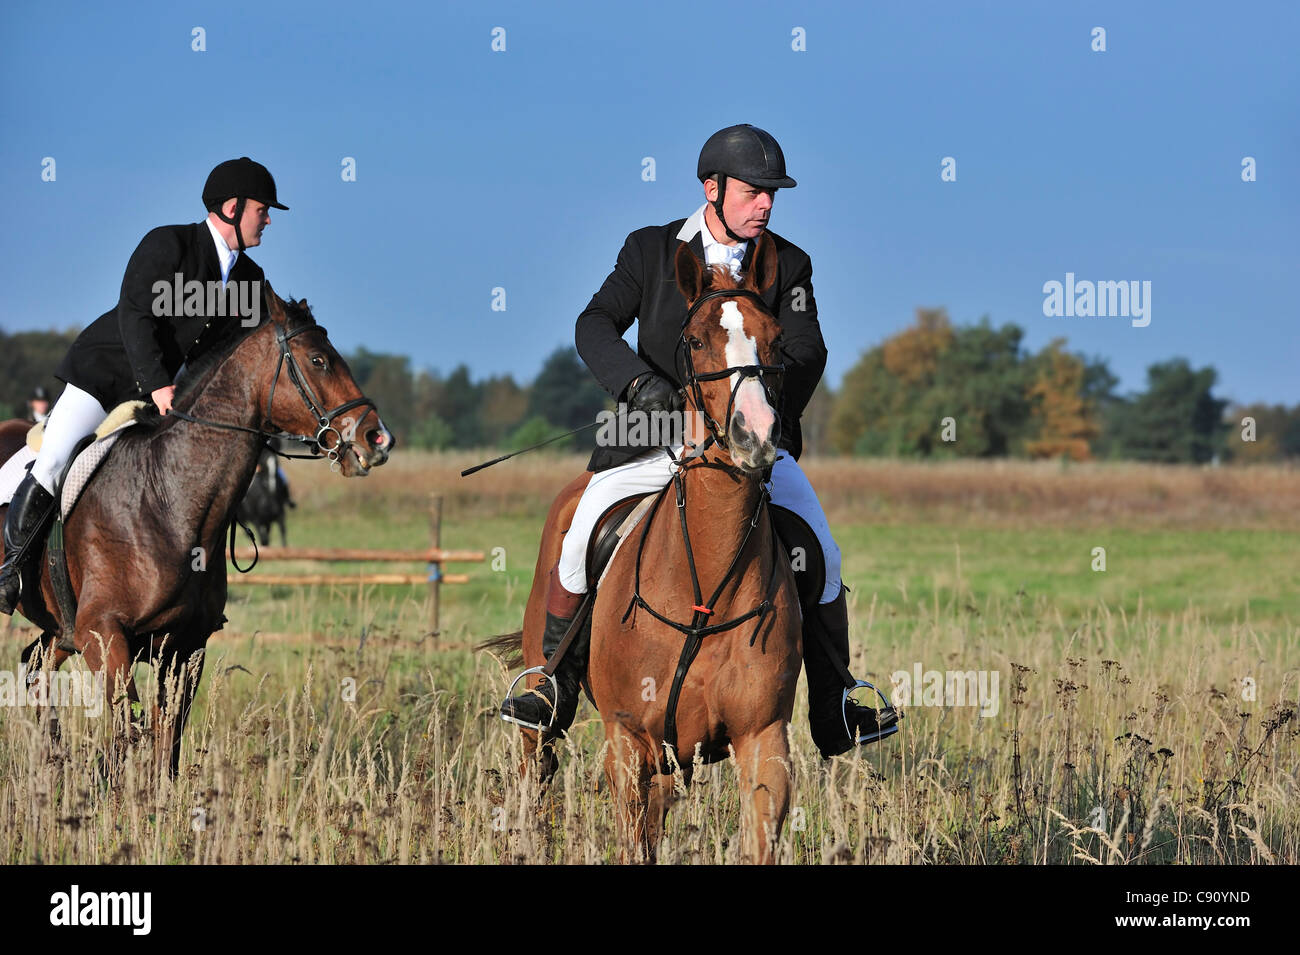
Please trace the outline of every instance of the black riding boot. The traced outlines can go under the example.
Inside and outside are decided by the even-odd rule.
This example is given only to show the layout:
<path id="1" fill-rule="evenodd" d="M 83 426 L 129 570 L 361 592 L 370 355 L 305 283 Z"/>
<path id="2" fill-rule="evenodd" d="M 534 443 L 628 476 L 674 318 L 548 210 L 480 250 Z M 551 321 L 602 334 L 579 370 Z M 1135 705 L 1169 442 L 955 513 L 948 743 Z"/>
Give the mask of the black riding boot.
<path id="1" fill-rule="evenodd" d="M 804 662 L 808 681 L 810 729 L 813 740 L 824 759 L 845 753 L 860 739 L 865 743 L 872 742 L 891 732 L 899 717 L 891 706 L 880 711 L 848 701 L 847 707 L 842 706 L 845 683 L 841 670 L 827 654 L 824 642 L 809 626 L 804 629 Z M 815 611 L 835 653 L 846 671 L 850 659 L 848 637 L 848 619 L 845 588 L 841 587 L 839 595 L 830 603 L 818 605 Z M 846 708 L 849 729 L 852 735 L 848 735 L 845 728 Z"/>
<path id="2" fill-rule="evenodd" d="M 551 724 L 551 736 L 561 735 L 572 725 L 581 691 L 580 683 L 587 664 L 589 639 L 581 634 L 569 647 L 554 674 L 555 687 L 549 680 L 543 680 L 540 686 L 504 701 L 501 708 L 502 715 L 527 723 L 538 725 Z M 570 593 L 560 584 L 554 568 L 550 577 L 545 628 L 542 640 L 543 654 L 548 660 L 558 647 L 574 618 L 584 595 Z"/>
<path id="3" fill-rule="evenodd" d="M 15 492 L 3 527 L 4 563 L 0 568 L 0 613 L 12 614 L 19 601 L 21 574 L 30 550 L 39 549 L 34 546 L 49 517 L 53 515 L 54 499 L 29 472 Z"/>

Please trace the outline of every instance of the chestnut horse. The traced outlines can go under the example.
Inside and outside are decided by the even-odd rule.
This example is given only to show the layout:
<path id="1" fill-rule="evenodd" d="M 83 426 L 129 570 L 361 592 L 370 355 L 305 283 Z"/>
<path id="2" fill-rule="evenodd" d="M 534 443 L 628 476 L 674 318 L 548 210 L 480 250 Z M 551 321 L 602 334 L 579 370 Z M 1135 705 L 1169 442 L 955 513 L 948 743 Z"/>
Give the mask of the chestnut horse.
<path id="1" fill-rule="evenodd" d="M 675 262 L 677 283 L 690 308 L 682 345 L 688 421 L 705 422 L 682 458 L 678 476 L 613 557 L 593 604 L 587 686 L 605 724 L 605 769 L 617 802 L 624 853 L 653 861 L 671 799 L 674 762 L 689 783 L 696 758 L 707 764 L 734 754 L 739 768 L 745 854 L 752 860 L 769 863 L 789 804 L 788 731 L 802 659 L 800 608 L 790 564 L 778 551 L 762 484 L 776 456 L 776 399 L 763 377 L 776 372 L 778 325 L 757 294 L 776 281 L 777 255 L 773 242 L 764 236 L 740 285 L 724 267 L 704 270 L 687 245 L 680 246 Z M 498 650 L 522 643 L 524 662 L 531 667 L 544 663 L 541 646 L 549 571 L 558 560 L 561 542 L 589 476 L 585 473 L 560 492 L 548 515 L 522 633 L 488 643 Z M 670 689 L 690 630 L 705 631 L 689 664 L 675 709 L 675 747 L 665 752 Z M 525 751 L 536 754 L 540 743 L 545 778 L 556 770 L 552 743 L 525 729 Z"/>
<path id="2" fill-rule="evenodd" d="M 73 652 L 82 653 L 90 669 L 103 675 L 108 701 L 115 704 L 123 690 L 131 702 L 139 702 L 130 667 L 143 659 L 154 664 L 158 688 L 152 717 L 158 760 L 169 758 L 171 774 L 179 769 L 181 735 L 202 674 L 205 643 L 223 624 L 227 590 L 224 538 L 268 436 L 282 430 L 316 453 L 324 452 L 345 476 L 363 476 L 386 461 L 394 443 L 372 402 L 361 394 L 347 365 L 312 317 L 306 301 L 284 302 L 265 284 L 269 316 L 260 326 L 197 361 L 177 388 L 172 412 L 161 418 L 152 407 L 136 413 L 140 423 L 124 431 L 70 514 L 64 528 L 68 574 L 76 601 L 74 632 L 64 634 L 45 546 L 39 566 L 25 573 L 19 611 L 44 632 L 22 657 L 30 669 L 60 666 Z M 0 454 L 6 460 L 20 445 L 27 423 L 7 422 L 0 426 Z"/>

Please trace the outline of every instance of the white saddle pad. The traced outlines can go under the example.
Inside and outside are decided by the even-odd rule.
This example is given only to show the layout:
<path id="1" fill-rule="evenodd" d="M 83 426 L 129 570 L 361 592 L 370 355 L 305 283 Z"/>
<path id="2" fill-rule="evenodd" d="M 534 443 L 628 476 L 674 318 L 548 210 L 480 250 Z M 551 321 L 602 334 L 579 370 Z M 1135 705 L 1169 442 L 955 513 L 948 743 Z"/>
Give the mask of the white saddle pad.
<path id="1" fill-rule="evenodd" d="M 83 450 L 76 458 L 73 463 L 64 486 L 60 504 L 62 517 L 66 519 L 80 494 L 123 430 L 135 424 L 134 418 L 122 421 Z M 37 453 L 26 444 L 0 467 L 0 506 L 9 505 L 18 486 L 27 474 L 31 463 L 35 461 Z"/>
<path id="2" fill-rule="evenodd" d="M 0 505 L 8 505 L 22 480 L 27 474 L 29 465 L 35 461 L 36 454 L 28 445 L 24 444 L 21 449 L 5 462 L 0 468 Z"/>

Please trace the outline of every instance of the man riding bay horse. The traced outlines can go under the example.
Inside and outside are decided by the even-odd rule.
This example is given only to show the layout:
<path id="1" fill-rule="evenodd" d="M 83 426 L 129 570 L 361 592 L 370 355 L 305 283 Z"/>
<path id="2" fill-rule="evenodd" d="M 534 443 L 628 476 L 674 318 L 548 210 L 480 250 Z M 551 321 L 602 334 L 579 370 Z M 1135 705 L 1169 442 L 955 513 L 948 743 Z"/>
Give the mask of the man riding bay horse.
<path id="1" fill-rule="evenodd" d="M 18 602 L 24 561 L 39 550 L 43 531 L 55 513 L 54 487 L 79 440 L 92 433 L 112 408 L 129 399 L 150 398 L 163 415 L 169 411 L 175 391 L 174 381 L 181 367 L 222 345 L 266 310 L 262 296 L 264 272 L 246 253 L 247 248 L 259 245 L 272 208 L 287 210 L 277 199 L 275 182 L 266 167 L 244 156 L 216 165 L 206 180 L 201 198 L 209 215 L 199 223 L 158 227 L 144 237 L 128 262 L 117 305 L 93 322 L 79 335 L 54 374 L 67 386 L 49 414 L 37 459 L 13 495 L 3 530 L 5 560 L 0 569 L 0 612 L 12 614 Z M 220 291 L 221 300 L 210 294 L 191 295 L 193 289 Z"/>
<path id="2" fill-rule="evenodd" d="M 776 190 L 797 185 L 786 173 L 783 151 L 771 134 L 748 124 L 721 129 L 705 142 L 696 168 L 707 201 L 689 217 L 629 234 L 611 273 L 576 322 L 576 347 L 601 385 L 632 412 L 646 416 L 682 411 L 679 342 L 688 311 L 674 276 L 674 255 L 684 241 L 705 266 L 726 265 L 735 275 L 749 270 L 757 239 L 766 232 L 778 251 L 778 278 L 762 297 L 780 325 L 784 383 L 780 414 L 780 455 L 771 470 L 771 504 L 794 514 L 821 555 L 821 589 L 804 601 L 804 653 L 813 740 L 824 758 L 847 752 L 855 743 L 869 743 L 896 731 L 897 713 L 844 702 L 844 690 L 850 685 L 847 605 L 840 575 L 840 554 L 816 494 L 797 461 L 803 447 L 799 420 L 823 373 L 827 354 L 818 323 L 808 254 L 767 228 Z M 631 495 L 658 491 L 670 483 L 674 462 L 664 447 L 632 446 L 597 448 L 588 467 L 593 474 L 575 511 L 557 566 L 550 573 L 542 649 L 548 659 L 557 649 L 587 591 L 586 562 L 588 539 L 605 509 Z M 586 646 L 573 644 L 555 672 L 555 680 L 503 702 L 502 715 L 520 723 L 551 726 L 552 732 L 563 732 L 572 724 L 586 661 Z M 634 351 L 621 336 L 638 319 L 638 348 Z"/>

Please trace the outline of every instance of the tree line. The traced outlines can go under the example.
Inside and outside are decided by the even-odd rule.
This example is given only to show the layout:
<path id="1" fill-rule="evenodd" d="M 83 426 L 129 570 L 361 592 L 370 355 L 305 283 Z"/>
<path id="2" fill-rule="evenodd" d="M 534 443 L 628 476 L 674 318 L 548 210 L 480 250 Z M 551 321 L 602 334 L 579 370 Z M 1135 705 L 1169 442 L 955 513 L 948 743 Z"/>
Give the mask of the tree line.
<path id="1" fill-rule="evenodd" d="M 1177 358 L 1149 366 L 1145 391 L 1121 395 L 1105 360 L 1071 352 L 1061 337 L 1034 354 L 1021 347 L 1025 331 L 1012 323 L 995 329 L 986 318 L 973 325 L 954 326 L 943 309 L 918 309 L 913 324 L 865 351 L 835 391 L 823 382 L 803 416 L 806 449 L 811 453 L 912 457 L 1000 457 L 1102 459 L 1203 463 L 1216 459 L 1255 462 L 1300 458 L 1300 405 L 1234 405 L 1214 394 L 1218 373 Z M 465 364 L 445 375 L 429 369 L 412 369 L 409 358 L 361 349 L 345 356 L 360 387 L 378 404 L 401 446 L 423 448 L 519 448 L 591 422 L 612 403 L 571 348 L 561 348 L 546 357 L 532 382 L 520 383 L 510 375 L 476 378 Z M 56 398 L 62 386 L 51 375 L 77 332 L 6 332 L 0 328 L 0 415 L 21 416 L 32 387 L 42 383 Z M 571 449 L 591 446 L 591 434 L 564 442 Z"/>

